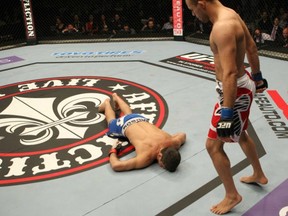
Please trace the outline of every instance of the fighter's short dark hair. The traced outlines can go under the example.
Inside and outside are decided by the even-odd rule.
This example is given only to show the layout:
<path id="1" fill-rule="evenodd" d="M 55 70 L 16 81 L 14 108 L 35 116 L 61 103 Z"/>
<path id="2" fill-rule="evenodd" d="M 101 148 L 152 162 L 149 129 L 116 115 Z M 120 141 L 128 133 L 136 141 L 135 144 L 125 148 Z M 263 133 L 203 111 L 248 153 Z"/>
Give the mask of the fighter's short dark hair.
<path id="1" fill-rule="evenodd" d="M 180 163 L 181 159 L 181 156 L 178 150 L 172 147 L 167 147 L 161 150 L 162 155 L 162 159 L 161 160 L 163 164 L 165 169 L 171 172 L 174 172 Z"/>

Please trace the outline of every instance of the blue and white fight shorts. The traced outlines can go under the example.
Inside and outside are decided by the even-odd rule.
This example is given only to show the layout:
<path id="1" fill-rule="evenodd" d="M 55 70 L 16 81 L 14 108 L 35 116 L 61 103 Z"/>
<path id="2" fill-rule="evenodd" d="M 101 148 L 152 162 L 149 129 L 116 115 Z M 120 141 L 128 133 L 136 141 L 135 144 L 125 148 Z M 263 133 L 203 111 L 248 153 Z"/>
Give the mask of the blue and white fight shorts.
<path id="1" fill-rule="evenodd" d="M 108 126 L 109 130 L 107 134 L 109 137 L 116 138 L 125 138 L 125 130 L 131 125 L 135 123 L 141 122 L 145 121 L 146 122 L 150 121 L 148 119 L 140 115 L 141 114 L 131 113 L 133 114 L 129 114 L 116 119 L 111 120 Z"/>

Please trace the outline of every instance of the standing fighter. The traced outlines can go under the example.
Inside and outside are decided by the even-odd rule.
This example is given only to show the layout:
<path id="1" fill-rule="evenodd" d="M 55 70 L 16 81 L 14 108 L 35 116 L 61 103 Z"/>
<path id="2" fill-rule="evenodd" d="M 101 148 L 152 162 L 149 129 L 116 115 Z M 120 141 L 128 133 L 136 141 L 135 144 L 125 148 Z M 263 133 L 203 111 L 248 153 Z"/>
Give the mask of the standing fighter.
<path id="1" fill-rule="evenodd" d="M 157 161 L 159 165 L 170 172 L 174 172 L 178 166 L 181 160 L 181 156 L 178 150 L 185 142 L 186 138 L 186 133 L 178 133 L 171 135 L 148 122 L 148 119 L 136 113 L 132 113 L 132 111 L 128 104 L 125 103 L 121 97 L 120 97 L 115 93 L 112 95 L 114 104 L 117 109 L 120 108 L 124 115 L 118 118 L 116 118 L 115 112 L 111 106 L 110 99 L 106 99 L 99 107 L 99 112 L 104 112 L 105 114 L 109 129 L 108 136 L 116 138 L 127 138 L 131 144 L 135 147 L 136 156 L 127 160 L 120 160 L 117 156 L 121 148 L 121 144 L 113 147 L 112 148 L 109 153 L 110 165 L 114 171 L 126 171 L 136 169 L 140 169 L 148 166 Z"/>
<path id="2" fill-rule="evenodd" d="M 255 144 L 246 131 L 247 127 L 250 108 L 255 92 L 262 92 L 268 87 L 267 82 L 262 76 L 260 69 L 257 48 L 244 22 L 235 11 L 224 6 L 217 0 L 186 0 L 186 4 L 191 11 L 193 16 L 195 16 L 203 22 L 212 21 L 213 27 L 210 36 L 210 46 L 214 56 L 217 88 L 216 89 L 219 95 L 219 102 L 215 105 L 211 125 L 206 143 L 206 147 L 216 170 L 225 188 L 226 194 L 222 201 L 210 209 L 214 214 L 224 214 L 228 212 L 243 199 L 236 189 L 231 172 L 229 159 L 224 151 L 224 142 L 238 142 L 253 167 L 253 173 L 251 176 L 243 177 L 240 180 L 245 183 L 252 183 L 267 184 L 268 180 L 262 170 L 257 154 Z M 252 70 L 251 76 L 244 70 L 244 62 L 245 52 Z"/>

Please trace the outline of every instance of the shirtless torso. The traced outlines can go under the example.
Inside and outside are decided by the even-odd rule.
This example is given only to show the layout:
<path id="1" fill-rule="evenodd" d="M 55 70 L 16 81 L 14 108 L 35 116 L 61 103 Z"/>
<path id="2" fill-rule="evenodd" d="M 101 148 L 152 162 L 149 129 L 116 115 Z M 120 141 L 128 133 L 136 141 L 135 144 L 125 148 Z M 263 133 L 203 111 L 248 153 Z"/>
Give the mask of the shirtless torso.
<path id="1" fill-rule="evenodd" d="M 237 86 L 237 79 L 241 77 L 245 74 L 244 61 L 246 50 L 246 42 L 251 43 L 252 38 L 246 26 L 237 13 L 230 9 L 225 7 L 219 9 L 219 14 L 213 25 L 212 31 L 210 35 L 210 46 L 214 56 L 216 79 L 223 83 L 223 94 L 225 99 L 223 105 L 225 107 L 233 107 L 236 96 Z M 234 61 L 229 60 L 234 58 Z M 221 50 L 221 53 L 218 51 Z"/>
<path id="2" fill-rule="evenodd" d="M 213 25 L 212 31 L 210 35 L 210 46 L 212 51 L 214 55 L 214 60 L 216 68 L 216 79 L 222 81 L 223 70 L 218 51 L 218 46 L 222 46 L 222 43 L 226 43 L 224 34 L 234 35 L 235 39 L 235 43 L 229 45 L 230 49 L 233 50 L 233 54 L 235 55 L 236 63 L 235 68 L 238 72 L 237 77 L 241 77 L 244 73 L 244 68 L 245 44 L 246 43 L 245 38 L 247 37 L 245 34 L 246 26 L 244 26 L 239 17 L 235 12 L 227 8 L 223 8 L 224 11 L 219 14 L 221 14 L 218 21 Z M 231 55 L 231 53 L 228 49 L 229 55 Z M 230 46 L 234 44 L 236 47 Z M 222 36 L 217 36 L 220 34 Z"/>
<path id="3" fill-rule="evenodd" d="M 140 122 L 136 124 L 133 124 L 126 129 L 125 134 L 126 136 L 134 147 L 138 158 L 143 158 L 146 162 L 146 166 L 147 166 L 157 159 L 158 152 L 163 148 L 168 147 L 174 147 L 178 150 L 183 142 L 183 141 L 179 135 L 171 135 L 164 131 L 160 129 L 154 125 L 147 122 Z"/>

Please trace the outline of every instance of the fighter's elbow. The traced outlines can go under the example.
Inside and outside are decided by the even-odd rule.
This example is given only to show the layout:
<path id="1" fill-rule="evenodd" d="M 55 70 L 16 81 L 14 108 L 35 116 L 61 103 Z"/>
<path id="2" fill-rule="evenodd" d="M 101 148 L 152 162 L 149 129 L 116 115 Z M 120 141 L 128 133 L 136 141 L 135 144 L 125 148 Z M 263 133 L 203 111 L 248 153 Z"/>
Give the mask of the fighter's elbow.
<path id="1" fill-rule="evenodd" d="M 253 55 L 258 52 L 258 49 L 254 41 L 250 42 L 249 44 L 247 44 L 246 48 L 246 52 L 249 56 L 249 54 L 252 55 Z"/>
<path id="2" fill-rule="evenodd" d="M 115 171 L 117 172 L 122 171 L 121 165 L 117 164 L 112 164 L 110 163 L 111 168 Z"/>
<path id="3" fill-rule="evenodd" d="M 110 165 L 112 169 L 116 172 L 127 171 L 131 169 L 127 166 L 126 167 L 124 163 L 119 161 L 118 163 L 118 161 L 113 163 L 110 162 Z"/>
<path id="4" fill-rule="evenodd" d="M 184 143 L 185 145 L 186 139 L 186 133 L 182 133 L 181 142 L 181 147 Z"/>
<path id="5" fill-rule="evenodd" d="M 231 80 L 237 80 L 238 72 L 239 72 L 237 68 L 238 67 L 232 67 L 228 70 L 227 70 L 223 73 L 222 82 L 224 83 L 231 82 Z"/>

